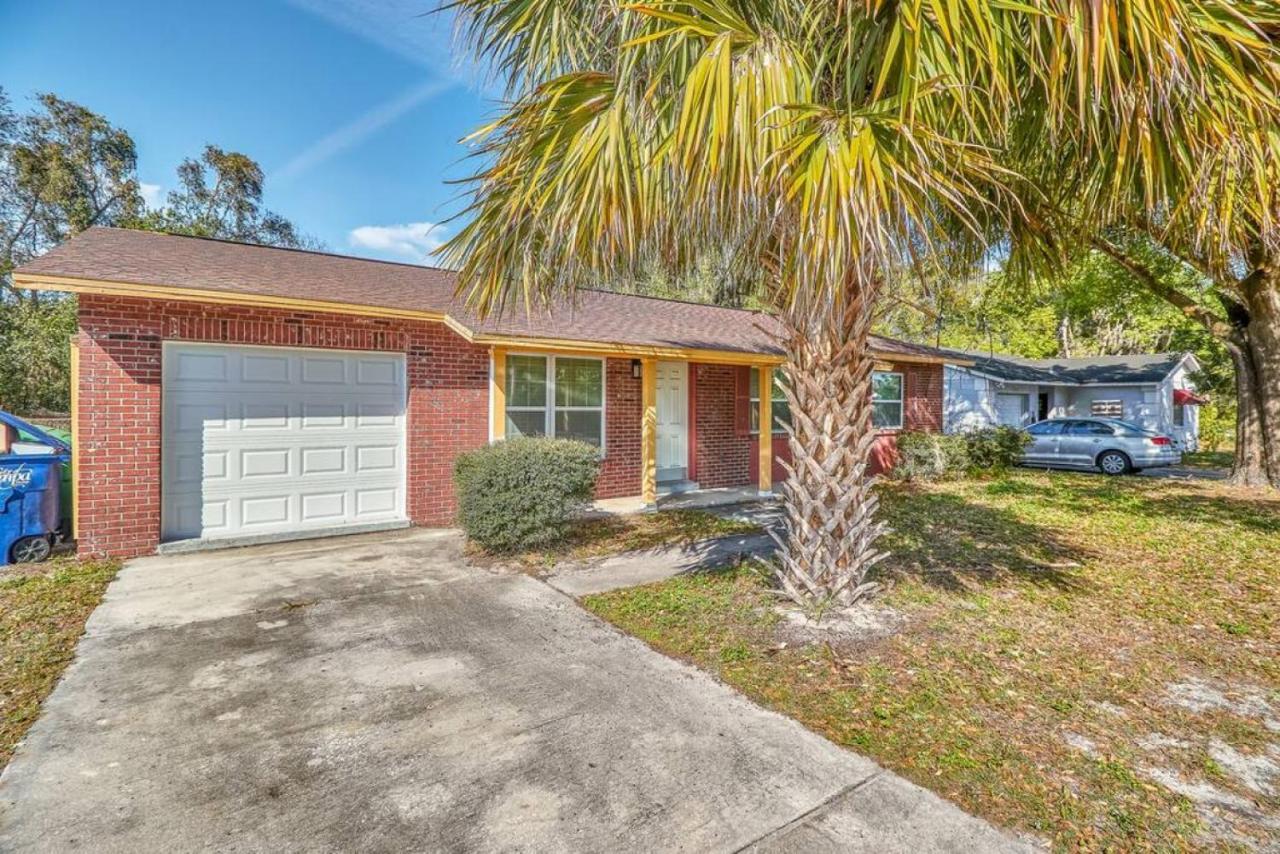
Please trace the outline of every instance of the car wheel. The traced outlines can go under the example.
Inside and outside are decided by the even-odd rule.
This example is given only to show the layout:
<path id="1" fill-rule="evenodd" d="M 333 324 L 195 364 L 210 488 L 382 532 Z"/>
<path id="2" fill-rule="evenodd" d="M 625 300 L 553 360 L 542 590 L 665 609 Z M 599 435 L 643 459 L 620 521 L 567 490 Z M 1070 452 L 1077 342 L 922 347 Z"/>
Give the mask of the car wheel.
<path id="1" fill-rule="evenodd" d="M 1105 474 L 1111 476 L 1122 475 L 1130 471 L 1131 465 L 1127 456 L 1118 451 L 1106 451 L 1098 459 L 1098 467 Z"/>
<path id="2" fill-rule="evenodd" d="M 51 544 L 48 537 L 40 536 L 31 536 L 18 539 L 11 548 L 11 555 L 13 563 L 38 563 L 47 559 L 51 552 Z"/>

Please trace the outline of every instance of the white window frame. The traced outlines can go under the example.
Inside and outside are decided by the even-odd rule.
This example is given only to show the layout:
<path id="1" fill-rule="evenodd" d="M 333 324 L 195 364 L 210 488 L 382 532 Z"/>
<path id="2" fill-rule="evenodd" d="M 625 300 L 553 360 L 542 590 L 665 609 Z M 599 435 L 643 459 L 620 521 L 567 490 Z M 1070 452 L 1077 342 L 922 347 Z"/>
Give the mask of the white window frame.
<path id="1" fill-rule="evenodd" d="M 1096 418 L 1124 419 L 1124 403 L 1122 399 L 1095 399 L 1090 401 L 1090 413 L 1089 417 Z M 1097 411 L 1100 407 L 1104 408 L 1108 411 L 1101 412 Z M 1111 410 L 1118 410 L 1113 415 Z"/>
<path id="2" fill-rule="evenodd" d="M 903 430 L 905 425 L 905 393 L 906 389 L 905 374 L 900 371 L 872 371 L 872 380 L 873 430 L 882 431 Z M 876 375 L 890 375 L 899 377 L 899 399 L 877 399 L 875 395 L 874 379 Z M 874 407 L 876 403 L 897 403 L 899 408 L 899 418 L 897 425 L 874 425 Z"/>
<path id="3" fill-rule="evenodd" d="M 749 405 L 748 417 L 749 435 L 759 435 L 759 368 L 751 367 L 750 376 L 756 385 L 756 396 L 750 396 L 750 380 L 748 384 L 749 397 L 748 395 Z M 771 398 L 771 406 L 776 408 L 776 403 L 779 399 L 777 386 L 780 382 L 778 369 L 775 368 L 771 375 L 774 386 Z M 772 435 L 786 435 L 786 430 L 781 425 L 776 416 L 771 417 L 772 425 Z M 754 427 L 750 424 L 753 414 L 755 423 Z"/>
<path id="4" fill-rule="evenodd" d="M 506 376 L 510 376 L 510 360 L 514 357 L 533 357 L 545 359 L 547 397 L 544 406 L 511 406 L 504 386 L 503 435 L 508 436 L 506 421 L 507 411 L 524 412 L 544 411 L 544 429 L 546 437 L 555 438 L 555 415 L 557 411 L 567 411 L 600 412 L 601 417 L 600 452 L 603 457 L 607 444 L 607 358 L 532 351 L 508 351 L 505 357 L 508 362 Z M 557 358 L 599 362 L 601 367 L 601 403 L 600 407 L 580 406 L 557 407 L 555 403 L 555 365 Z M 490 425 L 491 442 L 495 425 Z M 493 375 L 493 364 L 491 355 L 490 372 Z"/>

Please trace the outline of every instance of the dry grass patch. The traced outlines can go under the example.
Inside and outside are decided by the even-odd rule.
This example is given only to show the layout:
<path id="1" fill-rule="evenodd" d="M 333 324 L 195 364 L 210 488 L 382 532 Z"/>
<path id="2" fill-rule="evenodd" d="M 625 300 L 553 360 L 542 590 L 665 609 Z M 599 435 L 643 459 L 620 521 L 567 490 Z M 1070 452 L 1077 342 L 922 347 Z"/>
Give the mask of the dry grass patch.
<path id="1" fill-rule="evenodd" d="M 560 563 L 582 561 L 632 551 L 665 546 L 685 546 L 702 540 L 759 532 L 760 526 L 701 510 L 685 509 L 576 520 L 563 540 L 551 547 L 499 556 L 490 555 L 472 544 L 467 545 L 469 556 L 482 562 L 502 561 L 533 570 L 548 569 Z"/>
<path id="2" fill-rule="evenodd" d="M 120 564 L 109 561 L 76 561 L 72 559 L 59 559 L 43 564 L 0 567 L 0 751 L 0 768 L 7 763 L 17 745 L 38 716 L 41 702 L 50 693 L 73 656 L 76 645 L 88 617 L 100 602 L 107 586 L 118 570 Z"/>
<path id="3" fill-rule="evenodd" d="M 882 488 L 893 556 L 883 567 L 889 589 L 878 604 L 904 616 L 902 629 L 888 637 L 793 643 L 765 576 L 747 567 L 719 575 L 688 577 L 586 599 L 587 607 L 667 653 L 693 661 L 758 700 L 1003 826 L 1042 834 L 1064 849 L 1266 848 L 1280 842 L 1280 513 L 1280 499 L 1260 498 L 1212 483 L 1019 471 L 997 481 Z"/>

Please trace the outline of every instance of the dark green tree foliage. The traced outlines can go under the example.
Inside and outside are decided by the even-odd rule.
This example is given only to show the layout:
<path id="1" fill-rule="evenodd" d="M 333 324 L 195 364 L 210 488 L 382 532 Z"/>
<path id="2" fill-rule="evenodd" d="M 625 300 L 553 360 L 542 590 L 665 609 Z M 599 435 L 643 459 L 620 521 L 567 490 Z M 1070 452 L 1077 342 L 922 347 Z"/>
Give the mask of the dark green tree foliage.
<path id="1" fill-rule="evenodd" d="M 996 270 L 984 276 L 915 278 L 905 289 L 908 294 L 887 306 L 877 325 L 882 334 L 958 349 L 1009 354 L 1031 358 L 1080 357 L 1158 352 L 1193 352 L 1203 367 L 1196 386 L 1224 406 L 1234 408 L 1234 378 L 1230 359 L 1220 341 L 1165 300 L 1138 284 L 1132 273 L 1102 252 L 1090 251 L 1065 267 L 1058 276 L 1043 276 L 1030 283 Z M 1203 298 L 1208 286 L 1200 276 L 1149 240 L 1131 236 L 1126 243 L 1129 252 L 1144 259 L 1166 284 L 1196 298 Z"/>
<path id="2" fill-rule="evenodd" d="M 37 409 L 66 410 L 69 406 L 69 336 L 75 331 L 75 298 L 15 290 L 12 283 L 12 270 L 83 230 L 96 225 L 116 225 L 290 247 L 308 247 L 318 245 L 287 220 L 262 205 L 264 175 L 259 165 L 246 155 L 208 146 L 199 160 L 187 159 L 178 167 L 178 189 L 170 193 L 165 208 L 146 211 L 138 189 L 135 144 L 128 133 L 84 107 L 51 94 L 38 95 L 34 111 L 17 115 L 5 91 L 0 87 L 0 407 L 21 412 Z"/>
<path id="3" fill-rule="evenodd" d="M 599 449 L 584 442 L 545 438 L 513 438 L 459 456 L 455 466 L 455 484 L 458 496 L 458 521 L 470 539 L 492 552 L 508 552 L 555 542 L 564 536 L 571 513 L 591 500 L 600 466 Z"/>
<path id="4" fill-rule="evenodd" d="M 207 145 L 200 159 L 187 158 L 177 169 L 179 188 L 170 192 L 165 207 L 150 211 L 127 224 L 134 227 L 202 237 L 225 239 L 271 246 L 313 248 L 319 245 L 314 239 L 302 234 L 291 221 L 265 208 L 263 202 L 265 175 L 259 164 L 247 155 Z"/>
<path id="5" fill-rule="evenodd" d="M 0 408 L 26 412 L 37 409 L 66 410 L 69 402 L 69 361 L 68 340 L 75 327 L 75 299 L 13 289 L 11 270 L 49 249 L 76 232 L 93 225 L 114 224 L 137 213 L 141 204 L 135 172 L 136 152 L 130 135 L 82 106 L 46 93 L 37 97 L 37 108 L 27 115 L 16 115 L 4 91 L 0 88 Z"/>
<path id="6" fill-rule="evenodd" d="M 109 123 L 104 117 L 49 93 L 37 96 L 38 109 L 26 115 L 16 116 L 4 91 L 0 88 L 0 292 L 6 298 L 12 297 L 11 269 L 48 250 L 75 233 L 94 225 L 113 224 L 137 215 L 142 205 L 136 178 L 136 150 L 129 134 Z M 28 293 L 23 298 L 36 299 Z"/>

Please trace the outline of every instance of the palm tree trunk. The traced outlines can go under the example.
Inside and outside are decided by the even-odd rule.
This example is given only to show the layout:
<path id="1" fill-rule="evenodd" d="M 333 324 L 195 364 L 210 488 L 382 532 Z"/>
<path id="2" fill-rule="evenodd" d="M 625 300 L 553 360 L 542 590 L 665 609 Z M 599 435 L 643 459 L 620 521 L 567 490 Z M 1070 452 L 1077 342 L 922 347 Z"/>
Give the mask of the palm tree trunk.
<path id="1" fill-rule="evenodd" d="M 783 535 L 774 535 L 780 547 L 777 574 L 782 590 L 796 602 L 814 608 L 851 605 L 879 586 L 867 580 L 869 569 L 888 554 L 874 548 L 875 541 L 888 529 L 874 518 L 878 500 L 866 471 L 875 437 L 870 385 L 873 362 L 868 345 L 878 281 L 851 273 L 845 281 L 844 292 L 782 312 L 784 345 L 788 354 L 785 393 L 791 406 L 789 477 L 782 486 L 785 524 Z"/>

